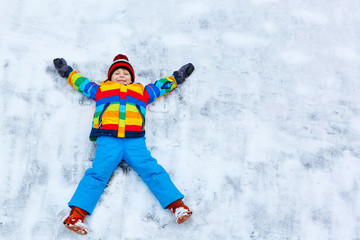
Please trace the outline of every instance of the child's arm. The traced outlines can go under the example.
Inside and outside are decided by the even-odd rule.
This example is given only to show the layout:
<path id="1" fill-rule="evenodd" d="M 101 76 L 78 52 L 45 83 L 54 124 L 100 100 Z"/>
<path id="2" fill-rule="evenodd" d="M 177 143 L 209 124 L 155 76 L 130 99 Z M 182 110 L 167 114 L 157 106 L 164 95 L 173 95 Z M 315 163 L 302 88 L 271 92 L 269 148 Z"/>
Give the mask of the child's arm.
<path id="1" fill-rule="evenodd" d="M 153 84 L 149 84 L 145 86 L 145 92 L 148 99 L 147 104 L 151 103 L 157 99 L 169 93 L 175 89 L 178 85 L 183 83 L 187 77 L 189 77 L 194 70 L 194 66 L 190 63 L 188 63 L 180 68 L 179 70 L 174 72 L 172 76 L 163 78 L 157 81 Z"/>
<path id="2" fill-rule="evenodd" d="M 56 58 L 58 59 L 54 59 L 54 65 L 58 72 L 61 77 L 67 78 L 68 83 L 72 86 L 78 91 L 86 96 L 95 100 L 95 96 L 97 91 L 98 91 L 99 85 L 93 82 L 91 82 L 86 78 L 82 76 L 71 68 L 71 67 L 67 65 L 66 61 L 62 58 Z"/>

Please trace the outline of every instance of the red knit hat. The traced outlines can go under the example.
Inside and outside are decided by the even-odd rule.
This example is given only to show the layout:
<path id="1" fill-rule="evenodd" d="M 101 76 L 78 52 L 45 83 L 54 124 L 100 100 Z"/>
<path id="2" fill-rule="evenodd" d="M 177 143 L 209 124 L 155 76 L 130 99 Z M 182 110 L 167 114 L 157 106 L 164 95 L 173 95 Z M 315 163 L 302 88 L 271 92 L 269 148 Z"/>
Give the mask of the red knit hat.
<path id="1" fill-rule="evenodd" d="M 129 71 L 131 76 L 132 83 L 134 82 L 135 78 L 134 70 L 133 69 L 127 57 L 128 56 L 126 56 L 122 54 L 118 54 L 114 59 L 112 64 L 109 69 L 108 74 L 108 80 L 111 80 L 111 77 L 115 70 L 116 70 L 119 68 L 123 68 Z"/>

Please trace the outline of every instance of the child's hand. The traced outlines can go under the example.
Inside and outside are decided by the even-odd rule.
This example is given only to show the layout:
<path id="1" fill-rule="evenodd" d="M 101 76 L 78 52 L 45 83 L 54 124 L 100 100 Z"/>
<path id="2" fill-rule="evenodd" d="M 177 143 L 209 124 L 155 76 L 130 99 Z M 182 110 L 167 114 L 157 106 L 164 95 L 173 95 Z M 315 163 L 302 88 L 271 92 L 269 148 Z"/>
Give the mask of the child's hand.
<path id="1" fill-rule="evenodd" d="M 72 71 L 72 68 L 71 67 L 67 65 L 66 61 L 62 58 L 57 58 L 53 60 L 54 65 L 56 69 L 61 77 L 65 77 L 67 72 L 70 70 Z"/>
<path id="2" fill-rule="evenodd" d="M 187 77 L 189 77 L 194 70 L 195 69 L 192 63 L 188 63 L 180 68 L 179 70 L 174 72 L 173 75 L 174 75 L 177 82 L 177 84 L 182 84 L 184 82 Z"/>

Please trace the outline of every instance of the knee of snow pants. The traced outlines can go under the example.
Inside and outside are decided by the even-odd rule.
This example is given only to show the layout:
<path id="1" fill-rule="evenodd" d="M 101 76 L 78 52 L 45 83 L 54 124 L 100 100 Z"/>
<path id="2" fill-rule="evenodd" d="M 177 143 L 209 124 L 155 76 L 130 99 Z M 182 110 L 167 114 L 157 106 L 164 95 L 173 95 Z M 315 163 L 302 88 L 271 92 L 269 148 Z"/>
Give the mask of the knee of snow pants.
<path id="1" fill-rule="evenodd" d="M 86 211 L 91 215 L 111 176 L 114 171 L 119 164 L 122 159 L 123 159 L 124 151 L 123 145 L 121 139 L 110 137 L 98 137 L 97 142 L 96 155 L 93 161 L 92 168 L 87 169 L 84 176 L 80 182 L 72 198 L 68 204 L 70 207 L 75 206 L 80 208 Z"/>
<path id="2" fill-rule="evenodd" d="M 184 196 L 176 187 L 170 178 L 169 174 L 166 171 L 162 166 L 158 164 L 156 159 L 152 157 L 150 151 L 146 148 L 145 137 L 142 138 L 126 139 L 125 150 L 125 154 L 124 158 L 127 163 L 137 172 L 146 184 L 157 199 L 163 208 L 165 208 L 171 203 L 175 201 L 183 198 Z"/>

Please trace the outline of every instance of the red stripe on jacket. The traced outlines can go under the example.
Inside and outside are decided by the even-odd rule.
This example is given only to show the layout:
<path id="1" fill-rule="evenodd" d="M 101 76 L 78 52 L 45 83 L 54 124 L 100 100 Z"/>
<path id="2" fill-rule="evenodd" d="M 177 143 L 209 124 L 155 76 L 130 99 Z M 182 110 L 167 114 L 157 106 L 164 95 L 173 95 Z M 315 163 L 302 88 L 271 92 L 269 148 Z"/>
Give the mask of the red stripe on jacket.
<path id="1" fill-rule="evenodd" d="M 118 125 L 116 124 L 103 124 L 101 127 L 101 129 L 112 130 L 118 130 Z"/>
<path id="2" fill-rule="evenodd" d="M 141 131 L 142 130 L 142 126 L 130 125 L 126 125 L 125 127 L 125 131 Z"/>

